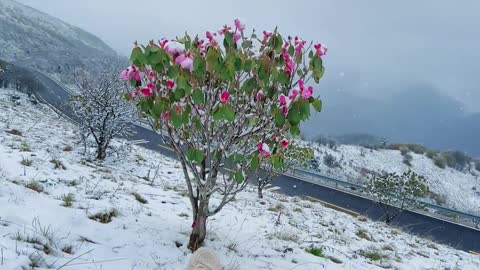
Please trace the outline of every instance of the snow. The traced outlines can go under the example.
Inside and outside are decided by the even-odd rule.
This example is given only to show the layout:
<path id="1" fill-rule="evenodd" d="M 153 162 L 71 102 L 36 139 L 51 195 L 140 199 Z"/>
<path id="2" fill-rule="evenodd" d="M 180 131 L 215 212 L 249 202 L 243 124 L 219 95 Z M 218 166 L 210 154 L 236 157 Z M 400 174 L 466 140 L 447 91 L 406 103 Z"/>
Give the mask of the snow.
<path id="1" fill-rule="evenodd" d="M 181 170 L 178 162 L 162 155 L 122 141 L 114 141 L 114 153 L 103 162 L 90 161 L 91 152 L 84 156 L 73 125 L 67 123 L 44 105 L 33 105 L 24 95 L 14 93 L 21 97 L 16 104 L 11 100 L 12 91 L 0 90 L 0 229 L 0 269 L 28 269 L 33 260 L 42 269 L 56 269 L 65 264 L 64 270 L 185 269 L 191 254 L 186 247 L 191 226 L 191 213 Z M 259 200 L 253 188 L 241 193 L 218 214 L 209 219 L 206 246 L 215 250 L 226 269 L 380 269 L 390 266 L 395 269 L 480 269 L 480 257 L 407 234 L 395 228 L 361 218 L 356 218 L 298 197 L 286 197 L 270 189 L 265 192 L 265 198 Z M 114 210 L 118 213 L 110 223 L 101 223 L 88 218 L 95 214 Z M 325 257 L 317 257 L 304 251 L 312 246 L 324 248 Z M 35 180 L 44 187 L 44 192 L 36 192 L 24 186 Z M 71 207 L 62 206 L 62 196 L 72 193 L 75 199 Z M 386 257 L 378 261 L 372 261 L 364 256 L 367 252 Z M 135 191 L 149 201 L 143 205 L 131 195 Z M 54 169 L 53 159 L 63 162 L 66 169 Z M 22 166 L 21 159 L 31 159 L 31 166 Z M 22 136 L 7 133 L 13 129 L 21 130 Z M 66 146 L 72 146 L 73 151 L 64 151 Z"/>
<path id="2" fill-rule="evenodd" d="M 480 215 L 480 178 L 480 172 L 472 168 L 466 171 L 460 171 L 449 167 L 442 169 L 436 166 L 431 159 L 424 155 L 416 154 L 412 152 L 408 153 L 413 157 L 411 168 L 403 163 L 403 157 L 399 150 L 373 150 L 367 149 L 361 146 L 349 145 L 340 145 L 334 150 L 326 146 L 309 143 L 310 146 L 314 151 L 319 164 L 318 170 L 322 174 L 342 180 L 359 184 L 365 183 L 366 177 L 368 172 L 393 172 L 402 173 L 406 171 L 410 168 L 418 174 L 425 177 L 430 190 L 435 193 L 443 195 L 445 199 L 445 206 L 478 215 Z M 330 168 L 323 163 L 323 157 L 328 154 L 334 156 L 336 160 L 340 162 L 340 167 Z"/>

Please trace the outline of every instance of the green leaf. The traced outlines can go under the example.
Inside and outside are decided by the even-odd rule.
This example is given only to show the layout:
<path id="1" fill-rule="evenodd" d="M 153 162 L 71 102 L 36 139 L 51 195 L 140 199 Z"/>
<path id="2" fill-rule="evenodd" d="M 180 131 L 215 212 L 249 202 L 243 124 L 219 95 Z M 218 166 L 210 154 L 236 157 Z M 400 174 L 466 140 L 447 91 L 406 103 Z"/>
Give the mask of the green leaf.
<path id="1" fill-rule="evenodd" d="M 278 76 L 278 82 L 282 84 L 286 85 L 290 82 L 290 78 L 288 76 L 285 72 L 280 72 L 280 74 Z"/>
<path id="2" fill-rule="evenodd" d="M 259 168 L 260 164 L 260 158 L 256 155 L 257 156 L 253 156 L 251 160 L 250 167 L 252 171 L 256 171 Z"/>
<path id="3" fill-rule="evenodd" d="M 205 102 L 205 98 L 204 94 L 200 88 L 196 88 L 193 92 L 192 96 L 194 103 L 194 104 L 198 105 L 206 103 Z"/>
<path id="4" fill-rule="evenodd" d="M 256 78 L 251 78 L 244 82 L 241 88 L 241 90 L 247 93 L 251 93 L 251 91 L 257 87 L 257 82 Z"/>
<path id="5" fill-rule="evenodd" d="M 206 57 L 206 61 L 208 64 L 208 70 L 211 72 L 218 69 L 218 67 L 220 63 L 220 55 L 216 48 L 210 47 L 209 48 Z"/>
<path id="6" fill-rule="evenodd" d="M 182 116 L 178 114 L 177 113 L 175 109 L 171 109 L 170 111 L 171 115 L 170 114 L 170 119 L 172 123 L 175 128 L 180 128 L 182 126 L 183 120 L 182 121 Z"/>
<path id="7" fill-rule="evenodd" d="M 205 154 L 200 150 L 194 148 L 190 148 L 187 152 L 187 158 L 192 161 L 199 163 L 203 161 L 205 157 Z"/>
<path id="8" fill-rule="evenodd" d="M 133 49 L 130 57 L 130 61 L 135 65 L 137 66 L 141 66 L 143 63 L 145 59 L 144 55 L 141 48 L 137 47 Z"/>
<path id="9" fill-rule="evenodd" d="M 252 69 L 253 65 L 253 61 L 251 60 L 245 60 L 243 67 L 243 70 L 246 72 L 250 72 Z"/>
<path id="10" fill-rule="evenodd" d="M 178 101 L 184 97 L 185 97 L 185 90 L 182 88 L 177 88 L 174 93 L 175 100 Z"/>
<path id="11" fill-rule="evenodd" d="M 293 46 L 289 46 L 288 51 L 289 54 L 292 58 L 294 54 L 294 47 Z"/>
<path id="12" fill-rule="evenodd" d="M 194 124 L 196 129 L 198 130 L 202 130 L 202 125 L 200 119 L 198 117 L 194 117 L 196 118 L 192 118 L 194 119 L 192 120 Z"/>
<path id="13" fill-rule="evenodd" d="M 197 77 L 198 78 L 202 78 L 205 76 L 206 68 L 206 64 L 205 59 L 204 61 L 202 57 L 195 57 L 194 62 L 193 60 L 194 72 Z"/>
<path id="14" fill-rule="evenodd" d="M 223 114 L 224 119 L 229 121 L 231 122 L 235 120 L 235 113 L 234 109 L 230 106 L 225 106 L 223 110 L 224 111 Z"/>
<path id="15" fill-rule="evenodd" d="M 284 115 L 280 110 L 276 110 L 275 114 L 274 112 L 275 123 L 276 127 L 283 127 L 285 123 L 285 119 L 286 120 Z"/>
<path id="16" fill-rule="evenodd" d="M 322 102 L 319 98 L 317 99 L 313 99 L 315 100 L 311 102 L 313 103 L 311 103 L 314 108 L 317 112 L 321 112 L 322 108 Z"/>
<path id="17" fill-rule="evenodd" d="M 274 48 L 276 53 L 281 53 L 282 50 L 283 40 L 280 34 L 277 34 L 275 37 L 275 48 Z"/>
<path id="18" fill-rule="evenodd" d="M 220 107 L 216 109 L 213 114 L 213 118 L 215 121 L 219 121 L 223 119 L 223 111 L 222 107 Z"/>
<path id="19" fill-rule="evenodd" d="M 156 118 L 157 118 L 164 113 L 167 109 L 167 103 L 165 101 L 161 100 L 156 100 L 153 105 L 152 112 L 154 113 L 155 117 Z"/>
<path id="20" fill-rule="evenodd" d="M 273 155 L 272 158 L 271 157 L 273 167 L 277 170 L 279 170 L 283 169 L 285 160 L 283 155 Z"/>
<path id="21" fill-rule="evenodd" d="M 293 103 L 289 111 L 288 116 L 287 116 L 290 123 L 290 124 L 294 125 L 298 125 L 302 119 L 302 113 L 299 102 L 298 101 Z"/>
<path id="22" fill-rule="evenodd" d="M 303 120 L 305 120 L 309 118 L 310 116 L 310 103 L 308 101 L 304 100 L 300 100 L 299 99 L 298 104 L 300 104 L 301 118 Z"/>
<path id="23" fill-rule="evenodd" d="M 300 130 L 299 125 L 291 125 L 290 130 L 291 135 L 295 137 L 296 136 L 300 135 Z"/>
<path id="24" fill-rule="evenodd" d="M 243 172 L 241 171 L 237 171 L 236 173 L 235 171 L 234 177 L 235 181 L 239 184 L 242 184 L 240 183 L 244 182 L 245 178 Z"/>

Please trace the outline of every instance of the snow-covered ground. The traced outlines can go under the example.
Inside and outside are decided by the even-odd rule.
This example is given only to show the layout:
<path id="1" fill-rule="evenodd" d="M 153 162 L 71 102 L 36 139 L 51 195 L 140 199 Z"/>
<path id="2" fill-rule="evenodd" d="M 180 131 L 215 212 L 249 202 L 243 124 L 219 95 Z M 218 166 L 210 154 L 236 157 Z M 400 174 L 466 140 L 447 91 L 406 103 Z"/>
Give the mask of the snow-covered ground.
<path id="1" fill-rule="evenodd" d="M 360 184 L 364 183 L 370 173 L 374 172 L 378 173 L 385 172 L 404 172 L 410 168 L 417 173 L 425 177 L 430 190 L 437 195 L 436 200 L 432 201 L 437 204 L 439 199 L 443 205 L 448 207 L 480 215 L 480 172 L 470 166 L 469 170 L 461 171 L 448 167 L 444 169 L 437 167 L 430 158 L 424 155 L 416 154 L 412 152 L 408 153 L 413 157 L 411 168 L 403 163 L 403 157 L 399 150 L 371 150 L 361 146 L 349 145 L 338 145 L 335 150 L 323 145 L 319 145 L 315 143 L 308 143 L 309 147 L 313 149 L 319 166 L 318 169 L 322 174 L 346 181 Z M 339 166 L 331 168 L 324 163 L 324 156 L 328 154 L 334 156 Z"/>
<path id="2" fill-rule="evenodd" d="M 92 161 L 82 154 L 82 147 L 75 134 L 75 128 L 43 105 L 34 105 L 23 95 L 0 89 L 0 269 L 62 269 L 144 270 L 159 269 L 185 269 L 191 255 L 186 246 L 191 226 L 191 214 L 181 171 L 178 162 L 154 152 L 119 141 L 114 142 L 114 152 L 104 163 Z M 301 198 L 284 196 L 268 190 L 262 200 L 258 199 L 254 190 L 247 190 L 209 221 L 206 245 L 217 253 L 226 269 L 407 269 L 480 269 L 480 257 L 465 253 L 363 218 L 355 218 Z M 310 247 L 323 248 L 322 258 L 306 252 Z M 147 200 L 145 204 L 136 199 L 132 192 Z M 99 218 L 112 222 L 102 223 L 92 219 L 95 215 Z M 12 101 L 12 94 L 20 96 L 20 101 Z M 20 131 L 21 135 L 11 134 L 13 129 Z"/>

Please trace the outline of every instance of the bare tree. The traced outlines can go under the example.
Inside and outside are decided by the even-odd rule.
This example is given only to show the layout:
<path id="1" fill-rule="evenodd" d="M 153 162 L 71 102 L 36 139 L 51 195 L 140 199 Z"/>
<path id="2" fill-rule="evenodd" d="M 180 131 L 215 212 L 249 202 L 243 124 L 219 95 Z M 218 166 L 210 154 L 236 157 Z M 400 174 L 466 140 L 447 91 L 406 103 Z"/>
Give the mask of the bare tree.
<path id="1" fill-rule="evenodd" d="M 406 209 L 411 209 L 418 206 L 418 199 L 426 196 L 429 192 L 428 186 L 425 183 L 425 178 L 417 174 L 411 170 L 409 170 L 403 174 L 391 173 L 387 173 L 380 176 L 376 175 L 371 178 L 367 184 L 367 190 L 377 201 L 384 212 L 385 216 L 385 222 L 389 223 L 401 214 Z"/>
<path id="2" fill-rule="evenodd" d="M 82 70 L 75 71 L 75 81 L 79 89 L 79 93 L 71 99 L 70 103 L 76 120 L 79 126 L 81 134 L 87 134 L 81 138 L 85 141 L 91 135 L 96 143 L 97 151 L 97 159 L 103 160 L 106 156 L 107 149 L 112 139 L 116 136 L 125 134 L 132 125 L 135 118 L 135 110 L 134 106 L 124 99 L 121 89 L 125 88 L 124 84 L 118 79 L 118 74 L 112 69 L 94 75 Z"/>

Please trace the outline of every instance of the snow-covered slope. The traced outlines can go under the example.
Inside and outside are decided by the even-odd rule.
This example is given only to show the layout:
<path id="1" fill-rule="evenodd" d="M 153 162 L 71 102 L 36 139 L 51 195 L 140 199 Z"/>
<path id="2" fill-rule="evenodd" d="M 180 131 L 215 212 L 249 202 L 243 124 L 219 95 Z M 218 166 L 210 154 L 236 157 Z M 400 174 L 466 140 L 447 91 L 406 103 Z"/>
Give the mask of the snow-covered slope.
<path id="1" fill-rule="evenodd" d="M 57 269 L 82 270 L 97 269 L 110 270 L 185 269 L 191 255 L 186 246 L 191 225 L 191 214 L 181 171 L 178 162 L 137 146 L 131 146 L 121 141 L 114 142 L 115 153 L 103 163 L 92 161 L 82 155 L 82 148 L 75 134 L 75 128 L 42 105 L 34 105 L 23 95 L 17 102 L 11 97 L 15 92 L 0 90 L 0 247 L 1 251 L 0 269 L 37 269 Z M 259 200 L 254 190 L 247 190 L 209 221 L 206 245 L 217 253 L 226 269 L 381 269 L 386 266 L 395 269 L 480 269 L 480 257 L 447 247 L 362 218 L 355 218 L 300 198 L 287 197 L 266 190 L 265 199 Z M 103 223 L 90 219 L 105 213 L 111 213 L 111 222 Z M 305 251 L 312 247 L 323 248 L 323 257 L 317 257 Z M 148 200 L 145 204 L 140 202 L 140 197 Z M 108 221 L 110 215 L 104 215 L 103 220 Z"/>
<path id="2" fill-rule="evenodd" d="M 388 150 L 382 149 L 378 150 L 368 149 L 361 146 L 347 145 L 340 145 L 334 150 L 326 146 L 320 145 L 313 143 L 308 143 L 309 147 L 315 151 L 318 167 L 318 171 L 322 174 L 346 181 L 360 184 L 364 183 L 370 173 L 393 172 L 402 172 L 411 169 L 417 173 L 424 176 L 431 191 L 434 193 L 432 201 L 456 209 L 480 215 L 480 172 L 470 166 L 469 170 L 461 171 L 448 167 L 443 169 L 436 166 L 431 159 L 424 155 L 416 154 L 412 152 L 408 153 L 412 156 L 411 168 L 403 163 L 403 157 L 399 150 Z M 325 164 L 324 159 L 325 155 L 333 155 L 339 166 L 330 167 Z"/>
<path id="3" fill-rule="evenodd" d="M 0 59 L 25 64 L 50 72 L 68 72 L 76 66 L 83 65 L 94 66 L 117 55 L 114 51 L 96 36 L 32 8 L 12 0 L 0 0 Z"/>

